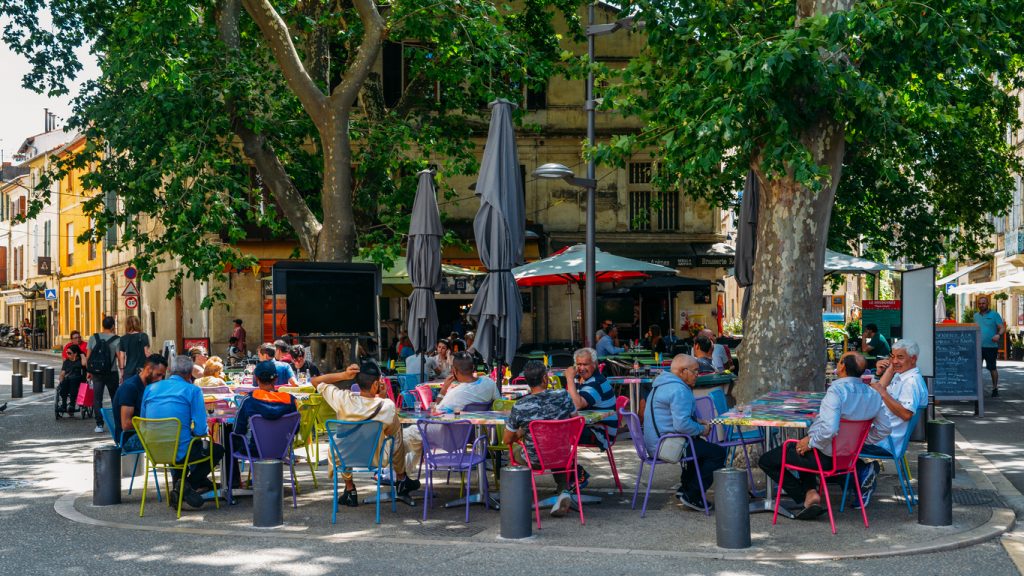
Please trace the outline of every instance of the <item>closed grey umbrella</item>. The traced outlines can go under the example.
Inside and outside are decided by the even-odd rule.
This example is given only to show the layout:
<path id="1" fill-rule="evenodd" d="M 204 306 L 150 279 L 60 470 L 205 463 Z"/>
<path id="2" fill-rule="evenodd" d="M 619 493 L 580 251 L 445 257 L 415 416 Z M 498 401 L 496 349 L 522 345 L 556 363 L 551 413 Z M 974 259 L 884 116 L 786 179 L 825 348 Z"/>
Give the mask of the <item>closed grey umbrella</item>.
<path id="1" fill-rule="evenodd" d="M 476 188 L 476 195 L 480 197 L 481 206 L 474 220 L 474 230 L 478 253 L 488 273 L 478 291 L 469 314 L 477 320 L 477 332 L 473 347 L 489 362 L 510 363 L 519 345 L 519 333 L 522 320 L 521 296 L 511 269 L 524 262 L 523 255 L 525 236 L 525 205 L 512 117 L 513 103 L 500 99 L 491 104 L 492 116 Z"/>
<path id="2" fill-rule="evenodd" d="M 753 271 L 757 240 L 756 238 L 757 230 L 759 202 L 759 183 L 754 172 L 750 171 L 747 177 L 738 220 L 735 261 L 735 277 L 738 286 L 746 287 L 741 310 L 741 318 L 745 320 L 749 307 L 754 279 Z"/>
<path id="3" fill-rule="evenodd" d="M 407 268 L 413 290 L 409 298 L 408 332 L 416 353 L 420 355 L 420 378 L 424 379 L 424 352 L 429 350 L 437 333 L 438 323 L 434 293 L 441 285 L 441 260 L 440 241 L 443 234 L 436 197 L 432 170 L 424 170 L 419 173 L 419 180 L 411 217 L 407 254 Z"/>

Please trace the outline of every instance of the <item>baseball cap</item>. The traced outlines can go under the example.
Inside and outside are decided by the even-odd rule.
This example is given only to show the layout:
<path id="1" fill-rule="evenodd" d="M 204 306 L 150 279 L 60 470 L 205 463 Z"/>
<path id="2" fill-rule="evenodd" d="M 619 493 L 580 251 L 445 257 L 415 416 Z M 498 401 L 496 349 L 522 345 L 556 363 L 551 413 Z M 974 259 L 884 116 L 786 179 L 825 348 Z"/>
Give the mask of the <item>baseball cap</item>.
<path id="1" fill-rule="evenodd" d="M 268 360 L 257 363 L 253 373 L 256 378 L 260 380 L 265 380 L 276 379 L 277 371 L 274 361 Z"/>
<path id="2" fill-rule="evenodd" d="M 360 361 L 359 373 L 378 378 L 381 376 L 381 370 L 377 362 L 371 359 Z"/>

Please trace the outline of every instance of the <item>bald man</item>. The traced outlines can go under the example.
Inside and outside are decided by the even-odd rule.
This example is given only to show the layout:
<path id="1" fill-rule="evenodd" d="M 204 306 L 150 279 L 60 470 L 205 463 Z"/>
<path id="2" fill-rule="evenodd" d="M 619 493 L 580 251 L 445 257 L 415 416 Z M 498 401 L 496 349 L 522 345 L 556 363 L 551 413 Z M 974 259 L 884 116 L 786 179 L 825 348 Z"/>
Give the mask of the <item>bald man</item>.
<path id="1" fill-rule="evenodd" d="M 699 368 L 697 360 L 690 355 L 680 354 L 673 358 L 670 368 L 655 379 L 644 412 L 644 441 L 649 453 L 654 454 L 657 448 L 659 436 L 674 433 L 690 435 L 699 465 L 688 465 L 682 470 L 680 487 L 675 496 L 685 507 L 704 512 L 701 484 L 697 480 L 698 467 L 703 488 L 707 490 L 712 484 L 714 471 L 725 466 L 726 449 L 701 438 L 710 432 L 712 423 L 697 421 L 695 413 L 695 400 L 692 390 L 696 383 Z M 689 447 L 684 453 L 688 455 Z"/>

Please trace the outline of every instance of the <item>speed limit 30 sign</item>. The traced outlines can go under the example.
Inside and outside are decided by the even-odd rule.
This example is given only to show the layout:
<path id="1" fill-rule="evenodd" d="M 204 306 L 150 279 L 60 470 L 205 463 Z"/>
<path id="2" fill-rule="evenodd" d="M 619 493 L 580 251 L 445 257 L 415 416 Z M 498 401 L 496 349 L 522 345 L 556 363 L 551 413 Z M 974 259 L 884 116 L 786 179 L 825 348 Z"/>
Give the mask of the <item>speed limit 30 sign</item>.
<path id="1" fill-rule="evenodd" d="M 137 296 L 127 296 L 125 299 L 125 304 L 126 308 L 131 309 L 135 309 L 139 306 L 139 301 Z"/>

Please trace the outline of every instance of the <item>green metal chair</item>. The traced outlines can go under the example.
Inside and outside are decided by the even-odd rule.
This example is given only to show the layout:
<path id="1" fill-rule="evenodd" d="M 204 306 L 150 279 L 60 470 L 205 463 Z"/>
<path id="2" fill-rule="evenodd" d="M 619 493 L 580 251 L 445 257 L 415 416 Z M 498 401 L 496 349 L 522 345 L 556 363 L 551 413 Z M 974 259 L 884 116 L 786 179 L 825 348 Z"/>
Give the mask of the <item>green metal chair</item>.
<path id="1" fill-rule="evenodd" d="M 188 458 L 194 443 L 205 439 L 209 440 L 209 436 L 199 436 L 191 438 L 185 458 L 181 464 L 176 463 L 181 427 L 181 421 L 175 418 L 152 419 L 133 417 L 132 422 L 146 453 L 146 466 L 142 499 L 140 507 L 140 517 L 143 517 L 150 469 L 163 469 L 165 478 L 165 486 L 172 486 L 168 479 L 168 470 L 179 470 L 181 474 L 181 483 L 184 484 L 187 467 L 205 460 L 210 462 L 211 470 L 214 470 L 213 449 L 205 456 L 192 461 Z M 219 510 L 219 497 L 215 474 L 211 474 L 213 481 L 214 502 Z M 184 489 L 179 489 L 176 517 L 180 519 Z"/>

